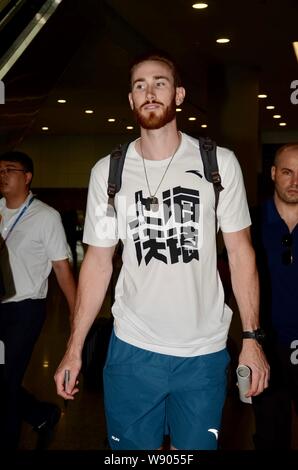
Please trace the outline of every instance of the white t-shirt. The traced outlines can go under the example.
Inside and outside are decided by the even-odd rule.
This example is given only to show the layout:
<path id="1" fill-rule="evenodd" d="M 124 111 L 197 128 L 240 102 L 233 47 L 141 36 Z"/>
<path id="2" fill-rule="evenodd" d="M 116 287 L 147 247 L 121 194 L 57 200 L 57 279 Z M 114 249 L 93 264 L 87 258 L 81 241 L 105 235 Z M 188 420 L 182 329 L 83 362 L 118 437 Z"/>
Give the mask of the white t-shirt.
<path id="1" fill-rule="evenodd" d="M 20 213 L 30 200 L 32 194 L 31 191 L 24 203 L 19 209 L 7 209 L 4 197 L 0 201 L 0 233 L 5 242 L 4 246 L 0 253 L 0 262 L 6 293 L 3 302 L 19 301 L 27 299 L 40 299 L 46 297 L 48 285 L 47 279 L 52 269 L 52 262 L 68 258 L 68 248 L 64 231 L 60 216 L 57 211 L 36 198 L 32 201 L 7 237 L 10 228 Z"/>
<path id="2" fill-rule="evenodd" d="M 141 156 L 136 152 L 134 143 L 129 145 L 122 176 L 122 186 L 114 201 L 118 218 L 106 217 L 109 157 L 98 160 L 91 173 L 83 241 L 90 245 L 106 247 L 115 245 L 120 237 L 123 242 L 123 266 L 116 286 L 115 301 L 112 310 L 115 320 L 115 333 L 122 340 L 138 347 L 155 352 L 185 357 L 217 352 L 225 347 L 232 312 L 224 303 L 224 292 L 217 269 L 214 205 L 215 201 L 213 185 L 205 179 L 198 141 L 182 133 L 182 141 L 156 195 L 160 203 L 159 212 L 146 211 L 145 200 L 149 195 Z M 219 227 L 225 232 L 235 232 L 250 226 L 250 218 L 240 166 L 234 154 L 227 149 L 217 148 L 218 163 L 224 189 L 220 195 L 217 213 Z M 145 160 L 150 189 L 154 193 L 170 160 L 166 159 L 161 161 Z"/>

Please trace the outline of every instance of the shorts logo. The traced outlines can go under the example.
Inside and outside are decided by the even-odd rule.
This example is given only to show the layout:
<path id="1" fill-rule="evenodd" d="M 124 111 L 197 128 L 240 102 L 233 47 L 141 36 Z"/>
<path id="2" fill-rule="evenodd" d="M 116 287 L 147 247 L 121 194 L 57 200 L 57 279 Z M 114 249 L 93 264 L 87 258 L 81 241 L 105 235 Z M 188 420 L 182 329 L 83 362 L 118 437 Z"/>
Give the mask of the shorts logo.
<path id="1" fill-rule="evenodd" d="M 218 439 L 218 433 L 219 431 L 217 429 L 211 428 L 207 430 L 209 431 L 207 432 L 213 433 L 216 439 L 217 441 Z"/>
<path id="2" fill-rule="evenodd" d="M 113 435 L 112 434 L 111 439 L 115 441 L 120 442 L 120 439 L 116 437 Z"/>

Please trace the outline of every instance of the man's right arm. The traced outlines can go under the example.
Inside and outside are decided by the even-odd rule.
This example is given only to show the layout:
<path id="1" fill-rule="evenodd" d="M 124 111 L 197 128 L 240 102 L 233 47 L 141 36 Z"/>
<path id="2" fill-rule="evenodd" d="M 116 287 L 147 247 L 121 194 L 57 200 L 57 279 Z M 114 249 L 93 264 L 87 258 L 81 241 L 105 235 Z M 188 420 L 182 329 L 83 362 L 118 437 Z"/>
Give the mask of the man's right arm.
<path id="1" fill-rule="evenodd" d="M 65 399 L 73 399 L 78 390 L 76 387 L 76 380 L 81 367 L 81 354 L 85 338 L 94 320 L 100 309 L 106 294 L 112 274 L 113 266 L 112 262 L 115 246 L 109 247 L 101 247 L 89 246 L 83 262 L 81 268 L 78 287 L 76 304 L 72 329 L 66 352 L 55 374 L 55 380 L 57 389 L 57 393 Z M 70 370 L 70 380 L 66 392 L 64 389 L 64 378 L 65 370 Z"/>

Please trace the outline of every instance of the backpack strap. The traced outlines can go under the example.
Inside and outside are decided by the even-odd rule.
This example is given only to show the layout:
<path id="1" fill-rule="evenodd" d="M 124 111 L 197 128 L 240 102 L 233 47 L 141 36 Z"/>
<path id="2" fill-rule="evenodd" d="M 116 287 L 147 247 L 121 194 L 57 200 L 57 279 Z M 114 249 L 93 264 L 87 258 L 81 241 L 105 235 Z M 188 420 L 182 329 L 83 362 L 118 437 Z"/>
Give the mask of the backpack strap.
<path id="1" fill-rule="evenodd" d="M 130 142 L 124 143 L 126 144 L 121 144 L 111 152 L 110 157 L 110 161 L 108 181 L 108 187 L 107 189 L 108 199 L 107 216 L 113 217 L 115 214 L 115 208 L 114 201 L 116 193 L 120 191 L 122 182 L 122 175 L 124 164 L 125 159 L 128 147 Z"/>
<path id="2" fill-rule="evenodd" d="M 220 192 L 224 189 L 221 183 L 221 178 L 218 167 L 216 147 L 216 143 L 208 137 L 199 137 L 199 142 L 200 150 L 204 168 L 204 174 L 206 179 L 213 184 L 214 191 L 215 195 L 215 215 L 216 215 Z M 217 215 L 216 217 L 216 232 L 217 230 Z"/>

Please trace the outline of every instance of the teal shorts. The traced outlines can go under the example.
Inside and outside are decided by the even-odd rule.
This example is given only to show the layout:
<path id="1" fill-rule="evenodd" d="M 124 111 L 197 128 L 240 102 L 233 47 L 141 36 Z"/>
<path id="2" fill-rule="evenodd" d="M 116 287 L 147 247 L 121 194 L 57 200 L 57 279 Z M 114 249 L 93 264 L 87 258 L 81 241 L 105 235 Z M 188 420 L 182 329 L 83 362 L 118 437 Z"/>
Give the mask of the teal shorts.
<path id="1" fill-rule="evenodd" d="M 170 434 L 171 446 L 183 450 L 216 450 L 227 386 L 227 370 L 229 362 L 229 355 L 226 349 L 214 353 L 193 357 L 180 357 L 161 354 L 138 348 L 118 339 L 113 332 L 111 337 L 107 359 L 104 371 L 104 400 L 109 443 L 112 450 L 153 450 L 161 447 L 165 434 Z"/>

